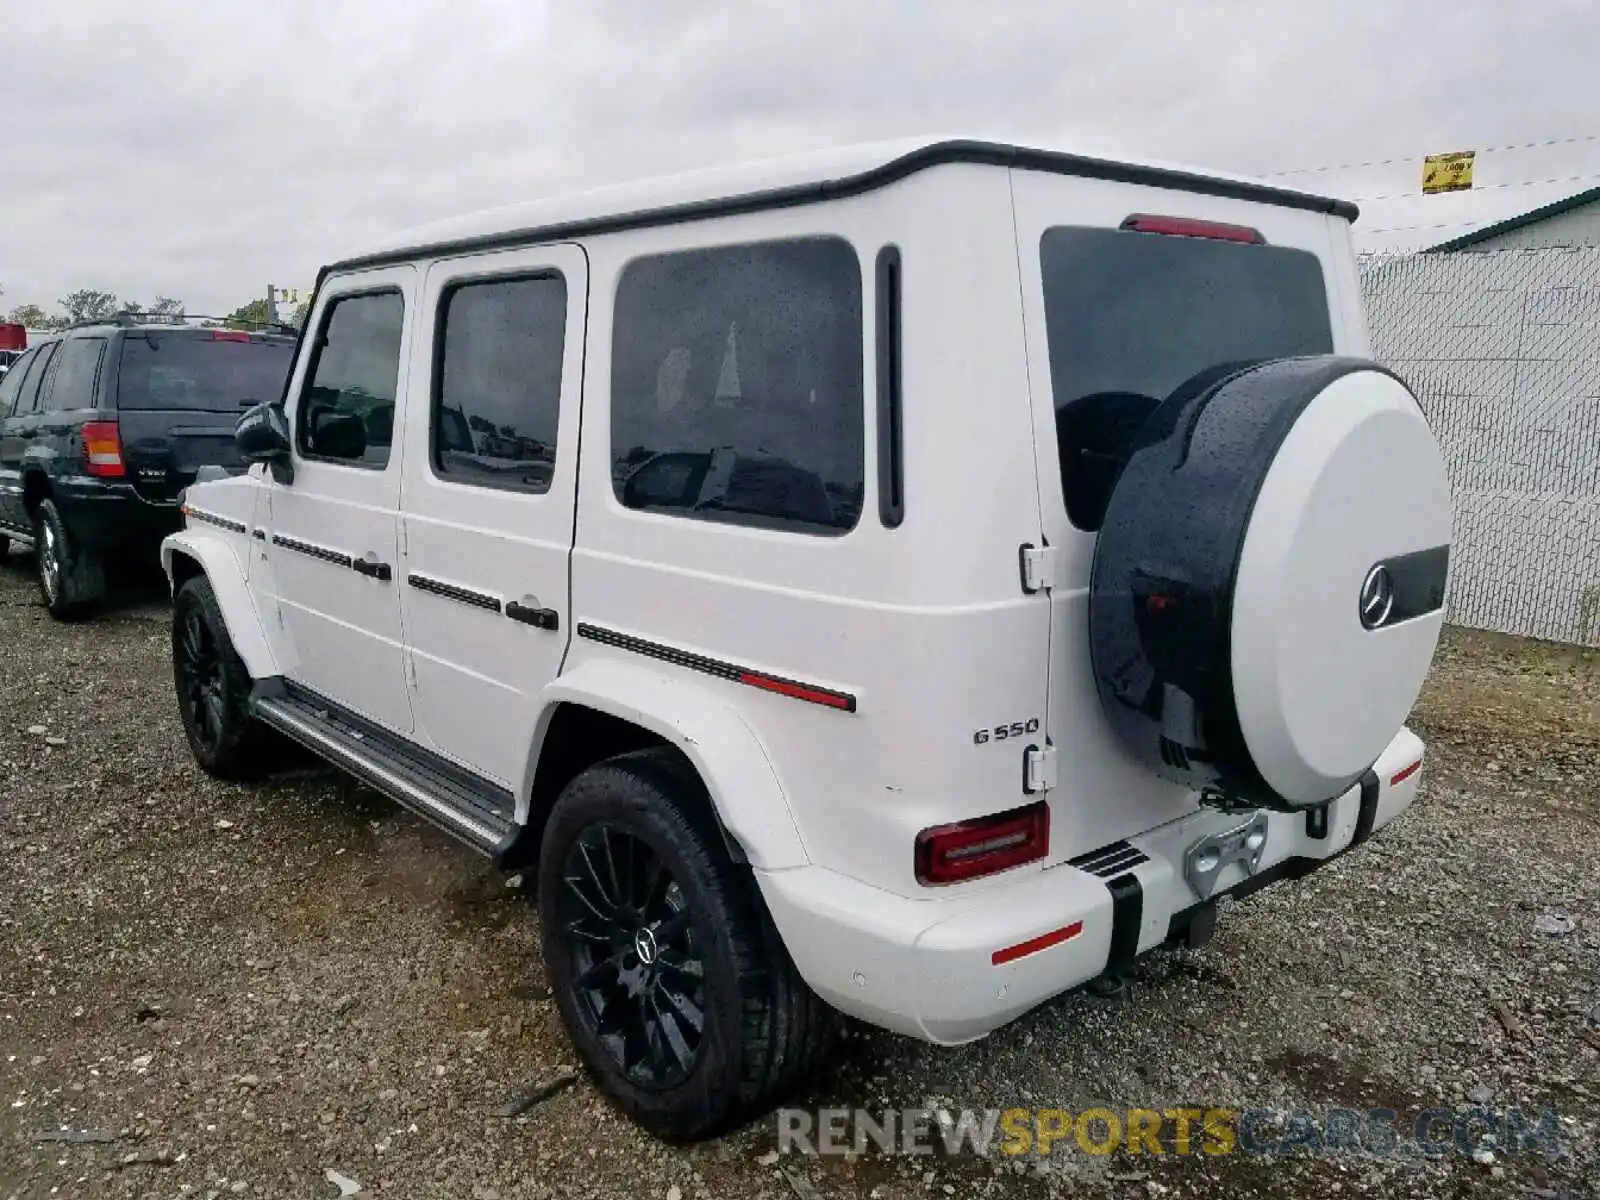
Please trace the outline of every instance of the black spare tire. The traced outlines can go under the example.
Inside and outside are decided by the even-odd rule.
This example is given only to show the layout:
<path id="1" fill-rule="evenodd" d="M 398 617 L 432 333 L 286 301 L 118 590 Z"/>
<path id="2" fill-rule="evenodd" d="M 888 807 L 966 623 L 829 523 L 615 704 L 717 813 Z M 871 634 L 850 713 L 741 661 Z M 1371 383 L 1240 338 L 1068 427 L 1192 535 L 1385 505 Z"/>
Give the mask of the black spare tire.
<path id="1" fill-rule="evenodd" d="M 1104 711 L 1128 749 L 1164 778 L 1244 804 L 1291 810 L 1317 805 L 1353 787 L 1399 731 L 1423 684 L 1440 632 L 1450 537 L 1449 487 L 1441 455 L 1415 397 L 1398 377 L 1366 359 L 1316 356 L 1213 368 L 1178 389 L 1142 424 L 1111 494 L 1097 541 L 1089 597 L 1091 659 Z"/>

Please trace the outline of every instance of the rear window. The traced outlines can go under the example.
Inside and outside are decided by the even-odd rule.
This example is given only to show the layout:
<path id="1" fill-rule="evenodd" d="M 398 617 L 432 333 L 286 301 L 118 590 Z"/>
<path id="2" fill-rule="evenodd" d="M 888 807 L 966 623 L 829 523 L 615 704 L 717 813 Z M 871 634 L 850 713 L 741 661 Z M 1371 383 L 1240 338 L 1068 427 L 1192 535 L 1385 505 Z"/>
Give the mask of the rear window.
<path id="1" fill-rule="evenodd" d="M 1100 228 L 1055 227 L 1041 237 L 1041 259 L 1048 349 L 1063 487 L 1070 519 L 1079 529 L 1098 530 L 1109 495 L 1135 432 L 1160 402 L 1201 371 L 1226 364 L 1333 352 L 1326 284 L 1316 255 L 1298 249 Z"/>
<path id="2" fill-rule="evenodd" d="M 290 341 L 234 340 L 213 338 L 209 333 L 182 334 L 130 333 L 123 342 L 118 384 L 118 408 L 133 410 L 148 409 L 236 412 L 251 404 L 280 399 L 294 354 Z"/>

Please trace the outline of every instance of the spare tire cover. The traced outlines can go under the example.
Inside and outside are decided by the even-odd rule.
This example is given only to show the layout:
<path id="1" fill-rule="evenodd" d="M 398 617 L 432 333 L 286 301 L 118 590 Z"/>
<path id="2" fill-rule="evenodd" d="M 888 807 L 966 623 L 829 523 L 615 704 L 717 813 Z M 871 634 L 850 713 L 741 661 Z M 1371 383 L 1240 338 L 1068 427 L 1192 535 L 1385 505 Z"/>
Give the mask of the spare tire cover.
<path id="1" fill-rule="evenodd" d="M 1095 549 L 1088 608 L 1093 669 L 1104 710 L 1134 755 L 1165 778 L 1248 804 L 1294 810 L 1335 798 L 1357 783 L 1399 731 L 1421 688 L 1441 629 L 1451 521 L 1448 482 L 1439 448 L 1413 395 L 1396 376 L 1368 360 L 1321 356 L 1214 368 L 1179 388 L 1144 422 L 1111 496 Z"/>

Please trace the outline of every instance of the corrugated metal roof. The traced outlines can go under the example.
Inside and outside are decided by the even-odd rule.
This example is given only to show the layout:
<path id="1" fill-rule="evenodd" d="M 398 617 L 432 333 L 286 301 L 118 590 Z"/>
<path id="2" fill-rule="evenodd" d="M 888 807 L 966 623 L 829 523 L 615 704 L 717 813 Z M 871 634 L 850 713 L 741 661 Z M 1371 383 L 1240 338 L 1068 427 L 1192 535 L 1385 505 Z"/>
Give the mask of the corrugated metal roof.
<path id="1" fill-rule="evenodd" d="M 1596 187 L 1489 225 L 1461 236 L 1428 248 L 1424 253 L 1446 252 L 1467 249 L 1498 236 L 1600 201 L 1600 187 Z"/>

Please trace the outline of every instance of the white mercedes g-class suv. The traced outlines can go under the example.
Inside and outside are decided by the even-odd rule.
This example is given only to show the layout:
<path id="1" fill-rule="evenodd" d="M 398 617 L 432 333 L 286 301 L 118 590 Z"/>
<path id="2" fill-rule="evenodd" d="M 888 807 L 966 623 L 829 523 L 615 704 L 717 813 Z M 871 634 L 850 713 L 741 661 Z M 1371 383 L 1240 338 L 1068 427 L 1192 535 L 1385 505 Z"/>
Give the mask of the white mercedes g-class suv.
<path id="1" fill-rule="evenodd" d="M 494 859 L 535 869 L 543 953 L 560 1013 L 597 1085 L 649 1129 L 673 1139 L 706 1135 L 762 1112 L 818 1065 L 840 1014 L 937 1043 L 963 1043 L 1163 945 L 1204 940 L 1220 898 L 1300 876 L 1360 843 L 1413 802 L 1424 747 L 1404 726 L 1437 645 L 1450 539 L 1449 487 L 1436 443 L 1408 386 L 1370 360 L 1346 203 L 1227 177 L 971 140 L 862 147 L 542 201 L 429 226 L 324 268 L 284 397 L 243 415 L 236 434 L 249 474 L 195 484 L 162 557 L 174 591 L 173 668 L 182 721 L 199 764 L 227 778 L 272 765 L 270 738 L 285 734 Z"/>

